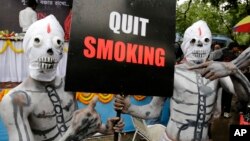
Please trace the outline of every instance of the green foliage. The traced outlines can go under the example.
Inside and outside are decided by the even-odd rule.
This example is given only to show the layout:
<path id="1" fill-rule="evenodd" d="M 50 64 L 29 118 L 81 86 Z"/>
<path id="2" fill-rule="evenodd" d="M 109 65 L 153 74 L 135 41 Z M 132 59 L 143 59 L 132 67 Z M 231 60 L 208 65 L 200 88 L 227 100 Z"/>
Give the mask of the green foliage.
<path id="1" fill-rule="evenodd" d="M 188 27 L 193 23 L 199 20 L 203 20 L 207 22 L 213 34 L 214 33 L 218 33 L 227 34 L 227 29 L 226 25 L 221 17 L 222 16 L 224 16 L 224 14 L 219 12 L 218 8 L 215 7 L 210 4 L 208 4 L 198 1 L 194 1 L 190 6 L 189 10 L 185 13 L 188 7 L 188 3 L 187 2 L 177 7 L 176 18 L 176 31 L 183 33 L 187 27 Z"/>
<path id="2" fill-rule="evenodd" d="M 242 36 L 244 35 L 237 34 L 237 39 L 234 33 L 233 35 L 233 28 L 240 20 L 246 16 L 247 16 L 247 12 L 249 7 L 247 1 L 241 3 L 240 0 L 187 0 L 186 2 L 179 6 L 177 6 L 176 13 L 176 31 L 183 34 L 186 28 L 190 26 L 190 25 L 198 20 L 203 20 L 207 22 L 213 34 L 214 33 L 221 34 L 229 36 L 233 39 L 242 43 L 245 42 L 250 42 L 248 41 L 244 41 L 247 39 L 247 35 Z M 227 3 L 224 2 L 229 2 Z"/>
<path id="3" fill-rule="evenodd" d="M 234 39 L 236 40 L 239 45 L 250 45 L 250 34 L 248 33 L 234 33 Z"/>

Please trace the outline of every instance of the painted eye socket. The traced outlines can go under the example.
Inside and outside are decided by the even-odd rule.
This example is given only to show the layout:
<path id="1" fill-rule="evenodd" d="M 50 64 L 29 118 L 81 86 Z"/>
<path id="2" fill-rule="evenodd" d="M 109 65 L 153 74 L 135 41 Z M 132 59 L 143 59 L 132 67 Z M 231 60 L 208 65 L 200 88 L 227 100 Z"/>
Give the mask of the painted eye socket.
<path id="1" fill-rule="evenodd" d="M 64 42 L 64 40 L 58 37 L 54 37 L 52 41 L 54 46 L 57 48 L 61 48 L 63 46 Z"/>
<path id="2" fill-rule="evenodd" d="M 196 41 L 196 39 L 193 39 L 189 42 L 192 44 L 194 44 Z"/>
<path id="3" fill-rule="evenodd" d="M 204 40 L 207 44 L 210 40 L 209 38 L 205 38 Z"/>
<path id="4" fill-rule="evenodd" d="M 33 43 L 35 47 L 37 47 L 41 46 L 42 42 L 42 37 L 40 36 L 36 36 L 36 38 L 35 36 L 33 40 L 34 42 Z"/>

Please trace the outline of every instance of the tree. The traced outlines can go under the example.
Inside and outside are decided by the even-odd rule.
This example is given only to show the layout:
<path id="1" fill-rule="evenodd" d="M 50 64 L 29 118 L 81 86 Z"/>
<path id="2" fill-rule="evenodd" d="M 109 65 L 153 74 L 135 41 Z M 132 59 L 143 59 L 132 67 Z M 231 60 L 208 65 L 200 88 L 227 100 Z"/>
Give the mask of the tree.
<path id="1" fill-rule="evenodd" d="M 231 37 L 231 38 L 236 40 L 236 39 L 233 33 L 233 26 L 244 17 L 248 15 L 250 11 L 249 8 L 249 0 L 242 1 L 238 0 L 187 0 L 186 2 L 181 5 L 177 6 L 176 15 L 176 31 L 182 33 L 184 32 L 187 27 L 188 27 L 194 22 L 200 19 L 205 20 L 208 24 L 212 32 L 212 33 L 223 34 Z"/>
<path id="2" fill-rule="evenodd" d="M 214 6 L 219 8 L 221 5 L 221 4 L 225 4 L 224 7 L 224 8 L 229 9 L 237 9 L 239 5 L 241 5 L 243 3 L 247 4 L 245 6 L 246 11 L 249 11 L 250 9 L 249 4 L 249 0 L 200 0 L 205 3 L 210 3 Z M 191 1 L 193 0 L 189 0 Z"/>
<path id="3" fill-rule="evenodd" d="M 225 22 L 223 20 L 221 17 L 227 15 L 223 13 L 222 13 L 215 7 L 213 5 L 204 3 L 198 0 L 192 0 L 194 1 L 189 1 L 177 7 L 176 16 L 176 31 L 183 33 L 187 27 L 191 26 L 190 25 L 198 20 L 203 20 L 207 22 L 212 32 L 212 33 L 216 33 L 227 34 L 227 24 L 221 24 Z"/>

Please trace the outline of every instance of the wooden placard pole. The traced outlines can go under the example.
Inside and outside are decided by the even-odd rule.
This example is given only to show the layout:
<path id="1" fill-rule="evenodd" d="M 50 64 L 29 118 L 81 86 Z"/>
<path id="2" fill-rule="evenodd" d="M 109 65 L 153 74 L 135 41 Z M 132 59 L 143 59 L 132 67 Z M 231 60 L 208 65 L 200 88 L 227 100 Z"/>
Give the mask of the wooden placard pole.
<path id="1" fill-rule="evenodd" d="M 114 141 L 119 141 L 119 133 L 118 132 L 114 132 Z M 122 110 L 115 110 L 117 111 L 116 116 L 117 117 L 121 118 L 121 116 Z M 125 97 L 125 95 L 123 94 L 120 95 L 123 97 Z"/>

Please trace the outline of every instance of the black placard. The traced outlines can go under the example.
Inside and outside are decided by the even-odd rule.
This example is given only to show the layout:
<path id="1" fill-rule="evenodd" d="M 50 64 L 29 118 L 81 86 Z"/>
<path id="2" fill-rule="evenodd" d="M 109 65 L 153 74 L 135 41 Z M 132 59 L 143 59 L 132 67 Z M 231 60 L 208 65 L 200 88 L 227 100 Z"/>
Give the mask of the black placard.
<path id="1" fill-rule="evenodd" d="M 145 95 L 172 96 L 173 90 L 173 80 L 175 59 L 174 52 L 175 26 L 175 7 L 176 1 L 170 0 L 74 0 L 73 5 L 73 16 L 71 30 L 71 36 L 70 40 L 66 76 L 66 82 L 65 91 L 74 91 L 97 92 L 106 93 L 141 94 Z"/>

